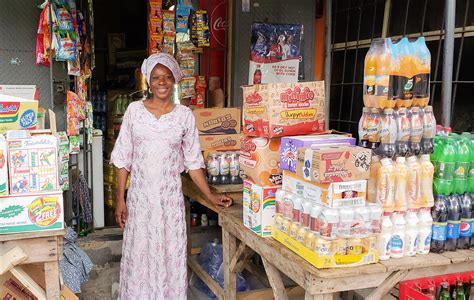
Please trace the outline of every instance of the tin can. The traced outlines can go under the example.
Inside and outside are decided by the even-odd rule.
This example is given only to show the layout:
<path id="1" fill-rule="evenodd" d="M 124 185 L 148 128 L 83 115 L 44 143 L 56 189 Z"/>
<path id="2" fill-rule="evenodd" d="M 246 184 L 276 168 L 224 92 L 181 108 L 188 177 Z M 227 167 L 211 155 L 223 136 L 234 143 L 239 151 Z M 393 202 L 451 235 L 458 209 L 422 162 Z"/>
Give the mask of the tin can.
<path id="1" fill-rule="evenodd" d="M 300 224 L 298 223 L 293 222 L 290 226 L 289 234 L 293 239 L 297 240 L 297 235 L 298 231 L 300 228 Z"/>
<path id="2" fill-rule="evenodd" d="M 339 238 L 332 241 L 332 253 L 335 255 L 346 255 L 347 251 L 347 246 L 346 239 L 342 238 Z"/>
<path id="3" fill-rule="evenodd" d="M 359 238 L 349 238 L 351 239 L 347 239 L 347 255 L 358 255 L 362 254 L 362 240 Z"/>
<path id="4" fill-rule="evenodd" d="M 280 229 L 283 232 L 287 234 L 291 233 L 290 232 L 291 221 L 290 220 L 285 218 L 282 223 Z"/>
<path id="5" fill-rule="evenodd" d="M 305 240 L 306 234 L 309 229 L 310 228 L 302 226 L 298 229 L 297 233 L 297 237 L 296 239 L 300 244 L 305 245 Z"/>
<path id="6" fill-rule="evenodd" d="M 315 249 L 315 242 L 317 237 L 315 232 L 311 230 L 307 230 L 306 233 L 304 243 L 305 247 L 311 250 Z"/>
<path id="7" fill-rule="evenodd" d="M 332 256 L 332 241 L 321 238 L 316 238 L 315 243 L 314 251 L 316 252 L 318 256 Z"/>
<path id="8" fill-rule="evenodd" d="M 375 235 L 372 235 L 368 237 L 362 239 L 362 249 L 364 253 L 371 251 L 375 251 L 373 250 L 377 249 L 377 239 Z"/>

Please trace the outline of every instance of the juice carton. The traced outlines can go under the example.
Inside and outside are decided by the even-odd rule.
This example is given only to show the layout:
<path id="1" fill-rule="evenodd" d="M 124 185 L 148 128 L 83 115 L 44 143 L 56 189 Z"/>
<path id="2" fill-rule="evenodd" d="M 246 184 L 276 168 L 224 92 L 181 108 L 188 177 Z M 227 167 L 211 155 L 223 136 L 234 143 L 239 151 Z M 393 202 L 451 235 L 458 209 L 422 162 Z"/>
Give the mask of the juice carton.
<path id="1" fill-rule="evenodd" d="M 277 83 L 248 86 L 243 86 L 243 120 L 244 134 L 250 136 L 268 137 L 268 138 L 294 135 L 299 134 L 310 134 L 324 131 L 325 104 L 324 81 L 316 82 L 286 83 Z"/>
<path id="2" fill-rule="evenodd" d="M 193 111 L 196 121 L 196 127 L 198 128 L 199 134 L 237 134 L 241 132 L 241 112 L 240 108 L 232 108 L 214 108 L 196 109 Z"/>
<path id="3" fill-rule="evenodd" d="M 38 101 L 22 98 L 5 95 L 1 94 L 0 97 L 0 133 L 4 133 L 8 130 L 31 129 L 36 129 L 37 119 L 38 105 Z"/>
<path id="4" fill-rule="evenodd" d="M 303 148 L 298 151 L 298 158 L 296 174 L 307 180 L 323 183 L 341 182 L 345 181 L 364 180 L 369 178 L 370 174 L 371 151 L 362 147 L 350 146 L 329 146 L 317 147 L 313 146 L 310 148 Z"/>
<path id="5" fill-rule="evenodd" d="M 235 134 L 215 135 L 200 135 L 199 137 L 200 145 L 202 150 L 221 151 L 229 151 L 238 150 L 241 148 L 240 141 L 242 134 Z"/>
<path id="6" fill-rule="evenodd" d="M 355 145 L 356 140 L 354 138 L 343 135 L 333 134 L 323 134 L 325 135 L 302 136 L 284 137 L 281 139 L 280 152 L 280 165 L 281 169 L 296 172 L 297 153 L 299 148 L 307 148 L 313 145 L 330 144 L 342 144 Z"/>
<path id="7" fill-rule="evenodd" d="M 367 181 L 363 180 L 322 184 L 307 180 L 289 171 L 284 170 L 283 173 L 283 179 L 282 188 L 288 192 L 311 200 L 316 203 L 332 208 L 365 206 L 367 194 Z"/>
<path id="8" fill-rule="evenodd" d="M 0 134 L 0 196 L 4 196 L 8 195 L 8 170 L 7 161 L 8 153 L 7 142 L 4 137 Z"/>
<path id="9" fill-rule="evenodd" d="M 267 237 L 271 236 L 272 228 L 274 223 L 275 205 L 275 194 L 278 188 L 279 187 L 265 187 L 254 184 L 251 184 L 250 193 L 250 200 L 248 203 L 248 209 L 244 209 L 243 213 L 244 213 L 243 217 L 245 226 L 250 229 L 258 235 L 263 237 Z"/>
<path id="10" fill-rule="evenodd" d="M 261 186 L 274 186 L 281 185 L 282 175 L 280 167 L 280 139 L 276 138 L 271 139 L 265 138 L 253 138 L 244 136 L 241 140 L 240 159 L 241 173 L 241 177 Z"/>

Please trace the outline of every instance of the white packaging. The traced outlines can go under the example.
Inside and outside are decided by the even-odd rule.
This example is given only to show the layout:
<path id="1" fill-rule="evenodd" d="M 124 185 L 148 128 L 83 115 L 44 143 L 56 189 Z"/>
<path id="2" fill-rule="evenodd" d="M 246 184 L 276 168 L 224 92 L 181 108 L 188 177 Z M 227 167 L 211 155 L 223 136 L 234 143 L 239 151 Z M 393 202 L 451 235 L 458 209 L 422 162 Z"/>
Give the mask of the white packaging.
<path id="1" fill-rule="evenodd" d="M 390 242 L 391 256 L 393 258 L 401 258 L 404 256 L 405 244 L 406 240 L 405 231 L 405 221 L 404 217 L 402 213 L 396 212 L 392 216 L 393 222 L 392 237 Z"/>
<path id="2" fill-rule="evenodd" d="M 252 183 L 244 179 L 243 184 L 243 196 L 242 200 L 243 208 L 243 222 L 245 227 L 250 228 L 251 226 L 250 227 L 251 219 L 250 221 L 251 216 L 249 212 L 250 203 L 251 195 L 251 189 Z"/>
<path id="3" fill-rule="evenodd" d="M 419 221 L 418 229 L 417 248 L 417 253 L 420 254 L 425 255 L 429 253 L 430 249 L 432 232 L 432 228 L 433 220 L 429 209 L 421 209 L 418 215 Z"/>
<path id="4" fill-rule="evenodd" d="M 338 228 L 338 233 L 340 237 L 344 237 L 347 238 L 351 237 L 352 231 L 352 227 L 354 223 L 354 209 L 350 208 L 342 208 L 339 210 L 340 218 Z"/>
<path id="5" fill-rule="evenodd" d="M 321 236 L 326 238 L 329 239 L 333 239 L 337 238 L 338 234 L 337 229 L 338 229 L 339 217 L 339 213 L 338 209 L 324 207 L 321 211 L 319 218 L 319 231 Z"/>
<path id="6" fill-rule="evenodd" d="M 271 236 L 272 228 L 274 224 L 275 204 L 275 196 L 276 192 L 279 187 L 263 187 L 252 183 L 250 190 L 250 200 L 248 200 L 248 209 L 244 209 L 243 220 L 248 219 L 248 222 L 245 222 L 244 225 L 260 236 L 265 237 Z"/>
<path id="7" fill-rule="evenodd" d="M 418 221 L 417 212 L 415 211 L 408 211 L 405 219 L 406 223 L 405 240 L 406 238 L 405 245 L 405 251 L 404 255 L 407 256 L 413 256 L 416 254 L 417 250 L 418 225 Z"/>
<path id="8" fill-rule="evenodd" d="M 378 204 L 372 204 L 372 203 L 368 205 L 369 211 L 370 209 L 371 226 L 370 231 L 375 234 L 380 233 L 381 229 L 381 221 L 383 213 L 383 208 Z"/>
<path id="9" fill-rule="evenodd" d="M 379 253 L 379 259 L 382 260 L 386 260 L 390 259 L 391 255 L 391 242 L 393 225 L 391 221 L 391 216 L 387 213 L 382 217 L 381 232 L 378 236 L 377 246 Z"/>
<path id="10" fill-rule="evenodd" d="M 8 169 L 7 160 L 8 154 L 7 142 L 3 136 L 4 135 L 0 135 L 0 196 L 7 196 L 8 194 L 8 190 L 9 186 L 8 181 Z"/>

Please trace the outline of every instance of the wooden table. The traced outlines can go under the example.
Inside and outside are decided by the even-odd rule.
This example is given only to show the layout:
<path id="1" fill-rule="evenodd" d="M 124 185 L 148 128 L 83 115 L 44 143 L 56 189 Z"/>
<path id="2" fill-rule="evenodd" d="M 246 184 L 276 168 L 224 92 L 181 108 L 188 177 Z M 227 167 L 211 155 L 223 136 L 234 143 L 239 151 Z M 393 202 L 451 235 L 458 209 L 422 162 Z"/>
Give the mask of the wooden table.
<path id="1" fill-rule="evenodd" d="M 0 274 L 9 271 L 39 299 L 59 299 L 60 295 L 60 284 L 59 261 L 61 259 L 63 250 L 63 237 L 66 230 L 57 230 L 53 231 L 42 231 L 18 234 L 0 235 L 0 257 L 3 257 L 0 266 Z"/>

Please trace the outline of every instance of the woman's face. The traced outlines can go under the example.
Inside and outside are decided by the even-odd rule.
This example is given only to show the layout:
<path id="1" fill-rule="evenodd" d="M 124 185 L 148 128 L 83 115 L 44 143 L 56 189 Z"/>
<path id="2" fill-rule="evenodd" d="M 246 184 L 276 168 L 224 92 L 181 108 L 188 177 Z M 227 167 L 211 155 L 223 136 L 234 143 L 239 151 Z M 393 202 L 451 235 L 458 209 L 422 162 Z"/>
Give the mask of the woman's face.
<path id="1" fill-rule="evenodd" d="M 171 97 L 173 91 L 173 87 L 175 82 L 172 72 L 166 67 L 158 63 L 154 68 L 151 73 L 150 80 L 150 88 L 152 92 L 154 97 L 160 100 L 169 100 Z"/>

